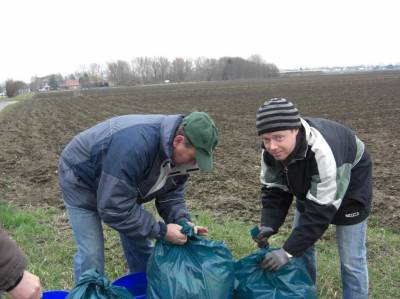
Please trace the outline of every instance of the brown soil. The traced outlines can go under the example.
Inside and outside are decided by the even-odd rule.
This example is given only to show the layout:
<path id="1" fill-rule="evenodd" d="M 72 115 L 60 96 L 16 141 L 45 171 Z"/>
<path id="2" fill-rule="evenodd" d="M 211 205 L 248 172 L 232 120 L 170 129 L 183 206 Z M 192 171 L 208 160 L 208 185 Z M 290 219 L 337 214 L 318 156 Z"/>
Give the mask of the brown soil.
<path id="1" fill-rule="evenodd" d="M 191 178 L 187 197 L 189 206 L 198 209 L 205 209 L 215 214 L 221 214 L 257 222 L 259 215 L 259 166 L 260 144 L 255 132 L 255 112 L 263 101 L 272 97 L 285 97 L 295 102 L 303 115 L 323 117 L 335 120 L 351 127 L 368 146 L 374 161 L 374 197 L 373 214 L 378 215 L 379 222 L 400 228 L 400 200 L 397 195 L 400 188 L 400 172 L 396 165 L 400 160 L 400 73 L 371 73 L 369 74 L 291 77 L 259 81 L 240 81 L 216 83 L 181 84 L 84 91 L 83 95 L 74 96 L 72 92 L 38 94 L 34 100 L 14 105 L 0 115 L 0 198 L 4 201 L 12 201 L 18 205 L 49 206 L 62 207 L 57 180 L 57 165 L 59 154 L 71 138 L 80 131 L 114 115 L 141 113 L 160 113 L 171 114 L 201 110 L 209 112 L 215 120 L 220 131 L 220 140 L 215 159 L 215 172 L 211 174 L 196 174 Z"/>

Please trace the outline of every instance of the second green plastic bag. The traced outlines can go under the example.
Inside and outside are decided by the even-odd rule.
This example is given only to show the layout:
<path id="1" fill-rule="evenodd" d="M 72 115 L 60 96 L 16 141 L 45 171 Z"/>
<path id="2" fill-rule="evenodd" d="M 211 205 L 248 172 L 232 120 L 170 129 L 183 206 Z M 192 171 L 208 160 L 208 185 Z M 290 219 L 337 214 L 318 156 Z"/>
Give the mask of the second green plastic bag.
<path id="1" fill-rule="evenodd" d="M 274 249 L 263 248 L 250 255 L 243 258 L 236 263 L 235 268 L 236 283 L 235 292 L 235 299 L 285 299 L 289 298 L 298 299 L 316 299 L 317 297 L 315 288 L 311 278 L 308 273 L 302 260 L 298 258 L 294 258 L 280 270 L 275 272 L 269 272 L 262 269 L 260 265 L 266 253 Z"/>
<path id="2" fill-rule="evenodd" d="M 148 285 L 146 299 L 227 299 L 231 299 L 233 295 L 234 281 L 234 262 L 231 253 L 223 241 L 214 241 L 195 235 L 192 228 L 186 223 L 178 223 L 183 226 L 182 232 L 188 236 L 188 242 L 184 245 L 174 245 L 166 241 L 157 241 L 151 257 L 150 257 L 147 269 Z"/>
<path id="3" fill-rule="evenodd" d="M 274 249 L 265 247 L 239 260 L 235 265 L 235 299 L 284 299 L 288 298 L 299 299 L 317 299 L 316 290 L 314 284 L 306 269 L 305 265 L 302 259 L 298 258 L 293 258 L 282 268 L 278 271 L 274 272 L 269 272 L 262 269 L 260 265 L 266 254 Z M 254 227 L 250 232 L 253 239 L 259 234 L 259 227 Z"/>
<path id="4" fill-rule="evenodd" d="M 126 288 L 112 285 L 107 279 L 107 278 L 98 273 L 95 269 L 90 269 L 82 274 L 77 284 L 74 288 L 69 294 L 66 299 L 133 299 L 135 298 Z"/>

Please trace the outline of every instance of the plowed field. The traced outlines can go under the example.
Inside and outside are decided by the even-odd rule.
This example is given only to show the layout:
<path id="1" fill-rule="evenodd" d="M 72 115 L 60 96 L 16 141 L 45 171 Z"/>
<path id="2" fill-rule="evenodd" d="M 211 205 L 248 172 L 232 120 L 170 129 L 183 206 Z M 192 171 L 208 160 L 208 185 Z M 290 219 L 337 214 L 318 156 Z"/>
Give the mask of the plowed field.
<path id="1" fill-rule="evenodd" d="M 85 91 L 80 95 L 69 92 L 38 94 L 33 100 L 13 105 L 0 115 L 0 198 L 4 201 L 12 201 L 18 205 L 51 206 L 62 207 L 57 180 L 57 166 L 59 154 L 72 137 L 80 131 L 114 115 L 142 113 L 162 113 L 166 114 L 185 113 L 196 110 L 206 111 L 214 118 L 220 131 L 220 140 L 215 159 L 215 171 L 211 174 L 196 174 L 191 178 L 187 196 L 189 207 L 207 210 L 214 214 L 223 214 L 247 220 L 257 221 L 259 216 L 259 178 L 260 143 L 255 132 L 255 113 L 264 100 L 273 97 L 284 97 L 293 101 L 304 116 L 315 116 L 329 118 L 350 126 L 366 144 L 374 159 L 374 197 L 373 212 L 382 224 L 400 226 L 400 171 L 397 165 L 400 161 L 400 73 L 369 73 L 371 74 L 308 76 L 281 78 L 264 81 L 232 81 L 217 83 L 175 84 Z"/>

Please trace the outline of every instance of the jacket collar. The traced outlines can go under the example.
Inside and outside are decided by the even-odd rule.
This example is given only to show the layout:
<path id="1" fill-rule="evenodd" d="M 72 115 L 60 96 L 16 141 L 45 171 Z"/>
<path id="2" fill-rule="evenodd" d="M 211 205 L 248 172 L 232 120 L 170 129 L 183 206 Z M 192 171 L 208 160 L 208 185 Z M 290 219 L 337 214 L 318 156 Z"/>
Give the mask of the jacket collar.
<path id="1" fill-rule="evenodd" d="M 161 122 L 160 135 L 160 152 L 162 161 L 168 160 L 172 160 L 172 153 L 173 145 L 172 145 L 175 134 L 179 126 L 182 122 L 184 115 L 166 115 Z"/>
<path id="2" fill-rule="evenodd" d="M 308 123 L 303 119 L 301 118 L 302 127 L 299 129 L 299 133 L 296 140 L 296 144 L 295 157 L 296 160 L 305 159 L 307 154 L 308 148 L 308 143 L 310 132 L 310 127 Z"/>

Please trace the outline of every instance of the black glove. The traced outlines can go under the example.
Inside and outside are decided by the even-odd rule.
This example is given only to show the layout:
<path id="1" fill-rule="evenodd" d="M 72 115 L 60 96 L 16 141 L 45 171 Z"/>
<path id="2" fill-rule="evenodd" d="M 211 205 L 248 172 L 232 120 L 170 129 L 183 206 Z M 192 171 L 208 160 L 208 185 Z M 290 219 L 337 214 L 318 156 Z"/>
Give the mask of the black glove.
<path id="1" fill-rule="evenodd" d="M 263 248 L 268 246 L 269 245 L 268 240 L 269 237 L 274 234 L 274 229 L 270 227 L 261 226 L 259 229 L 259 233 L 254 239 L 254 240 L 257 244 L 259 248 Z"/>
<path id="2" fill-rule="evenodd" d="M 261 268 L 262 268 L 267 271 L 277 271 L 280 269 L 289 262 L 290 259 L 288 254 L 283 248 L 276 250 L 270 252 L 265 255 L 264 259 L 261 264 Z"/>

